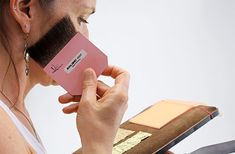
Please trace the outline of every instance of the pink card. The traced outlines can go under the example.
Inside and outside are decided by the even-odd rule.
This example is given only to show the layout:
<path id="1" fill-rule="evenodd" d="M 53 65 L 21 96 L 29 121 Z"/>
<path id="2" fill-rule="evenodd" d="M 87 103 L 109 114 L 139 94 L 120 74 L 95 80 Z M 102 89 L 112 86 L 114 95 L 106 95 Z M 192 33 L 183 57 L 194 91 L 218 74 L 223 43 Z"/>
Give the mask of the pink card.
<path id="1" fill-rule="evenodd" d="M 93 68 L 96 73 L 97 77 L 101 74 L 108 65 L 108 63 L 107 56 L 79 32 L 66 44 L 66 46 L 44 67 L 44 71 L 60 85 L 69 93 L 72 95 L 81 95 L 82 93 L 82 89 L 83 73 L 86 68 Z"/>

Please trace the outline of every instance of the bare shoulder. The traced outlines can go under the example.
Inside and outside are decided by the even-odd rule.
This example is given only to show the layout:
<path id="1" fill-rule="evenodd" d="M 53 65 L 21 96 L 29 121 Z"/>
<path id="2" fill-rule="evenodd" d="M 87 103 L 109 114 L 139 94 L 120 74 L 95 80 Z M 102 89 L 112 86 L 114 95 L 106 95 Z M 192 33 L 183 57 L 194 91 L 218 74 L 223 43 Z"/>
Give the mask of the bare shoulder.
<path id="1" fill-rule="evenodd" d="M 0 153 L 3 154 L 26 154 L 31 153 L 30 150 L 30 149 L 27 144 L 23 137 L 21 135 L 16 127 L 6 112 L 0 107 Z"/>

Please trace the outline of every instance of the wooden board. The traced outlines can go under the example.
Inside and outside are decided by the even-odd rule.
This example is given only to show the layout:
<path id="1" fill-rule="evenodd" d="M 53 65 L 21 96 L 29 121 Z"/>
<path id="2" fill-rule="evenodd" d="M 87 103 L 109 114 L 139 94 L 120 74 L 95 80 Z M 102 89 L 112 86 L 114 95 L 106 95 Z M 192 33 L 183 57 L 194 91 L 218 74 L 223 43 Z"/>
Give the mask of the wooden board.
<path id="1" fill-rule="evenodd" d="M 135 131 L 135 133 L 134 133 L 123 140 L 120 141 L 113 146 L 115 146 L 130 138 L 140 131 L 141 131 L 153 134 L 152 135 L 135 146 L 129 150 L 124 153 L 127 154 L 150 154 L 154 153 L 161 154 L 168 150 L 175 145 L 198 129 L 219 114 L 218 109 L 215 107 L 208 106 L 202 105 L 196 105 L 191 108 L 184 113 L 173 119 L 168 123 L 159 129 L 157 129 L 152 127 L 148 127 L 143 125 L 137 124 L 127 121 L 120 126 L 120 128 Z M 145 109 L 142 113 L 146 111 L 150 108 Z M 154 115 L 152 118 L 154 119 Z"/>

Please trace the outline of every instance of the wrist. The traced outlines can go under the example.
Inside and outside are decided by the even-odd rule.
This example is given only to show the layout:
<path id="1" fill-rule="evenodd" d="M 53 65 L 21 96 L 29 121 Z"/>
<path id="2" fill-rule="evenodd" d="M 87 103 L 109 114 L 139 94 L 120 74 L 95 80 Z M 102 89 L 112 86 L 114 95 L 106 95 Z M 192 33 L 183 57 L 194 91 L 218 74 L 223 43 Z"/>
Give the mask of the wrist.
<path id="1" fill-rule="evenodd" d="M 113 149 L 112 145 L 107 144 L 95 143 L 89 143 L 87 144 L 82 144 L 82 154 L 112 154 L 112 147 Z"/>

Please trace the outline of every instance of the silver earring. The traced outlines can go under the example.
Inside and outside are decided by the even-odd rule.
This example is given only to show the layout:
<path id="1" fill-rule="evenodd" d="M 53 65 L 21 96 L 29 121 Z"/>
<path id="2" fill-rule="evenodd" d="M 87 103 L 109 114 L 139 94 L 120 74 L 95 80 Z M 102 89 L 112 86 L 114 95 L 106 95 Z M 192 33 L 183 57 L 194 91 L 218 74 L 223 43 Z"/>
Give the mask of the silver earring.
<path id="1" fill-rule="evenodd" d="M 25 68 L 25 73 L 27 77 L 29 74 L 29 63 L 30 57 L 28 51 L 27 53 L 28 45 L 28 40 L 27 42 L 28 38 L 28 35 L 30 34 L 26 34 L 25 43 L 24 55 L 25 65 L 26 65 Z"/>

